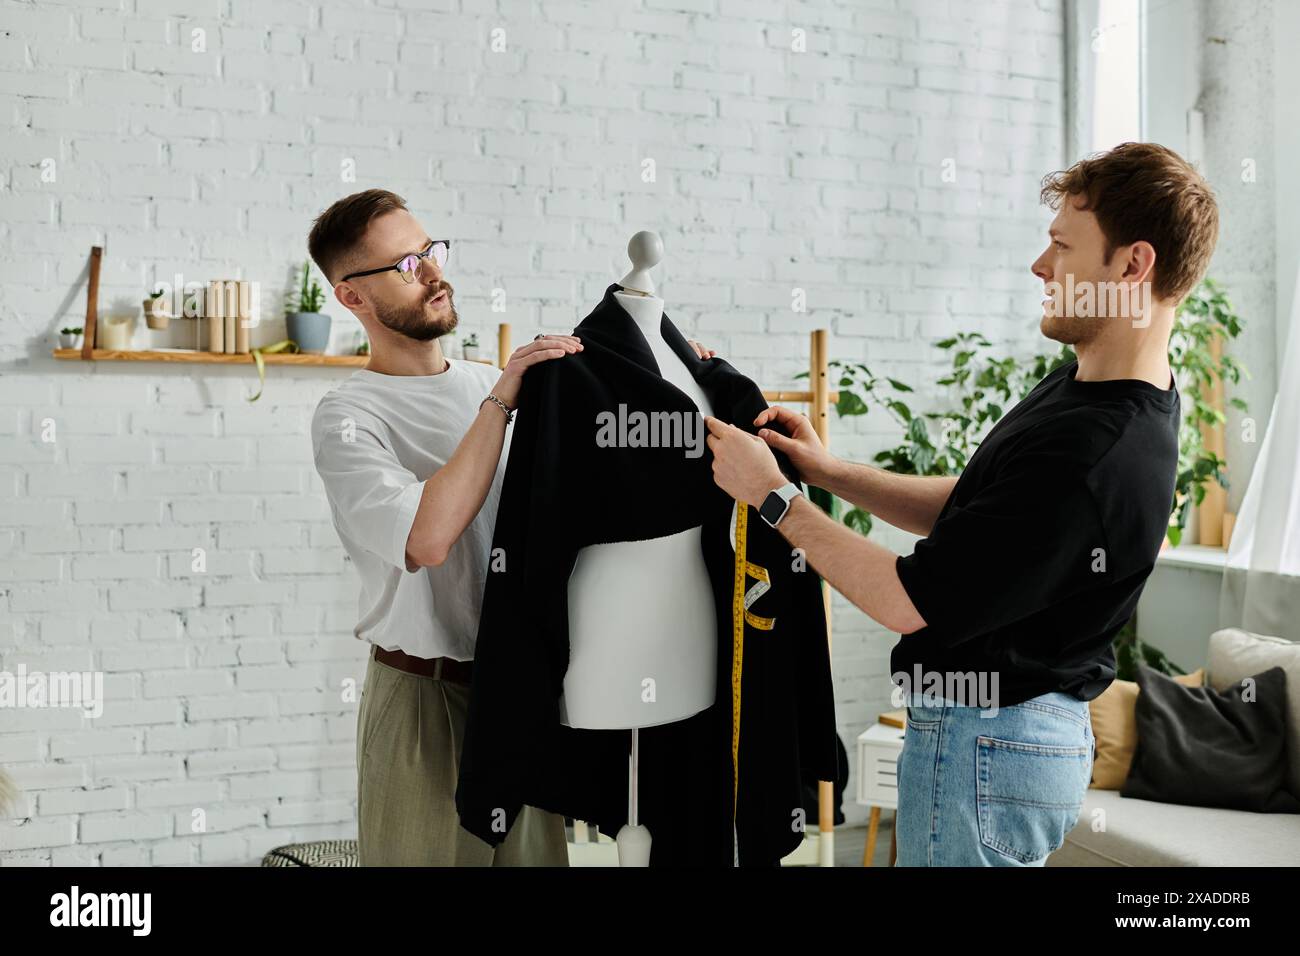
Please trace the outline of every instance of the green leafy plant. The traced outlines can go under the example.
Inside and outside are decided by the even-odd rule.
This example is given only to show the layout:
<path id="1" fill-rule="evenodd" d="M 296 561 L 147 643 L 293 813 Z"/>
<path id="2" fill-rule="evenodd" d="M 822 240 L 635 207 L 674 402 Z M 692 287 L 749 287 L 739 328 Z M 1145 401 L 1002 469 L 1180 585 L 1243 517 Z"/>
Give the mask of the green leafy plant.
<path id="1" fill-rule="evenodd" d="M 324 293 L 319 283 L 310 276 L 310 264 L 304 261 L 302 271 L 300 287 L 294 293 L 290 293 L 289 301 L 286 307 L 286 312 L 313 313 L 319 313 L 324 303 Z"/>
<path id="2" fill-rule="evenodd" d="M 84 330 L 83 327 L 65 327 L 60 329 L 60 334 L 82 334 Z"/>
<path id="3" fill-rule="evenodd" d="M 479 344 L 476 333 L 471 333 L 468 337 L 462 340 L 462 347 L 478 348 Z"/>
<path id="4" fill-rule="evenodd" d="M 1168 534 L 1171 545 L 1179 544 L 1192 506 L 1202 503 L 1210 480 L 1227 489 L 1226 462 L 1205 446 L 1201 425 L 1222 425 L 1225 421 L 1224 413 L 1210 404 L 1215 378 L 1236 384 L 1248 371 L 1227 354 L 1216 355 L 1213 345 L 1216 338 L 1222 341 L 1236 338 L 1242 332 L 1242 323 L 1220 286 L 1208 277 L 1190 293 L 1177 310 L 1170 345 L 1170 362 L 1180 379 L 1183 419 L 1180 431 L 1180 451 L 1173 506 Z M 1247 402 L 1233 396 L 1228 403 L 1243 412 L 1248 411 Z"/>
<path id="5" fill-rule="evenodd" d="M 1118 680 L 1137 681 L 1138 664 L 1144 664 L 1161 673 L 1172 676 L 1181 675 L 1187 673 L 1172 661 L 1166 654 L 1155 647 L 1141 640 L 1136 631 L 1136 614 L 1121 629 L 1112 641 L 1112 645 L 1116 659 L 1116 676 Z"/>
<path id="6" fill-rule="evenodd" d="M 157 300 L 164 294 L 164 290 L 161 286 L 158 289 L 148 294 L 148 298 L 151 300 Z"/>

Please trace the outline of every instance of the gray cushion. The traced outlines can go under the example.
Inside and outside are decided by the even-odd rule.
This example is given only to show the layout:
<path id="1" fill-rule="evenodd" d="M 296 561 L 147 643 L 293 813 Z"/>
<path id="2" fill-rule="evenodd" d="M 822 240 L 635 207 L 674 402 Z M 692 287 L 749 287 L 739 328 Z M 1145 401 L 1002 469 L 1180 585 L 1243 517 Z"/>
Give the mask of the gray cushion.
<path id="1" fill-rule="evenodd" d="M 1136 707 L 1137 745 L 1129 775 L 1120 789 L 1122 796 L 1153 801 L 1271 813 L 1300 813 L 1300 800 L 1289 792 L 1287 781 L 1286 725 L 1286 672 L 1277 665 L 1251 677 L 1253 694 L 1247 695 L 1239 684 L 1231 684 L 1222 691 L 1209 687 L 1187 687 L 1139 662 L 1138 683 L 1141 690 Z"/>

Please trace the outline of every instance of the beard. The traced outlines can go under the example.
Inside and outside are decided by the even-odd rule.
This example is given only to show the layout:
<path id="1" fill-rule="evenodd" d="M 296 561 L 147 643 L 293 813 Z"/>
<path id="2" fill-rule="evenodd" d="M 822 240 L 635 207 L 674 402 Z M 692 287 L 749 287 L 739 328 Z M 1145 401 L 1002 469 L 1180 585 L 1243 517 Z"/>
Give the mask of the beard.
<path id="1" fill-rule="evenodd" d="M 1096 337 L 1099 330 L 1099 320 L 1095 318 L 1066 317 L 1044 314 L 1040 322 L 1040 331 L 1047 338 L 1071 347 L 1089 342 Z"/>
<path id="2" fill-rule="evenodd" d="M 375 307 L 376 318 L 387 328 L 407 338 L 418 341 L 429 341 L 450 333 L 458 326 L 458 316 L 454 304 L 454 291 L 450 285 L 444 282 L 441 286 L 423 297 L 418 303 L 396 307 L 376 302 Z M 440 291 L 447 291 L 446 304 L 434 306 L 428 300 Z"/>

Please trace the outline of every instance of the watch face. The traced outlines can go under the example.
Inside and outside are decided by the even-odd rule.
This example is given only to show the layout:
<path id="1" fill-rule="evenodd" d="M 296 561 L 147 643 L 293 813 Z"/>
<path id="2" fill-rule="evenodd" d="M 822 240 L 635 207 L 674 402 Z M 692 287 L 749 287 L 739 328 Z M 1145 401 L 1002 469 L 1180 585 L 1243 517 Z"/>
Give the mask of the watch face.
<path id="1" fill-rule="evenodd" d="M 774 491 L 767 496 L 759 510 L 760 515 L 768 524 L 773 525 L 782 517 L 788 505 L 782 497 Z"/>

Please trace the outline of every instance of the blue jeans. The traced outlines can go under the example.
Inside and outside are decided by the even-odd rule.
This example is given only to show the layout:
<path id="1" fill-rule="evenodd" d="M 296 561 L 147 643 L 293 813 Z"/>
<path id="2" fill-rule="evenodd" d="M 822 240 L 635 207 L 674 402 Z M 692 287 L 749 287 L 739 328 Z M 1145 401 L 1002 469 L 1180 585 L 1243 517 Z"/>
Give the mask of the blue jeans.
<path id="1" fill-rule="evenodd" d="M 925 706 L 909 706 L 904 744 L 898 763 L 897 866 L 1041 866 L 1076 824 L 1091 775 L 1094 742 L 1087 703 L 1056 691 L 993 712 L 943 701 Z"/>

